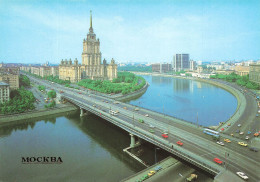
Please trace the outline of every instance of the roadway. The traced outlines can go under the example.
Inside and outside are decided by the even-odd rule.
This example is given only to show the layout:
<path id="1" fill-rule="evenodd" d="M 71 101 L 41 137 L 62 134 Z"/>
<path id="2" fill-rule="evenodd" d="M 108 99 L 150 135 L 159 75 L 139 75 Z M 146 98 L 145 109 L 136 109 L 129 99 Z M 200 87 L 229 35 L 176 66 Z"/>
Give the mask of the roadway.
<path id="1" fill-rule="evenodd" d="M 66 96 L 77 102 L 94 109 L 100 113 L 108 115 L 112 118 L 116 118 L 132 125 L 133 128 L 138 128 L 144 131 L 149 131 L 151 129 L 150 125 L 152 125 L 156 128 L 153 128 L 154 132 L 151 138 L 155 139 L 162 138 L 162 133 L 166 131 L 169 133 L 169 139 L 162 139 L 176 150 L 189 152 L 198 157 L 203 157 L 204 162 L 210 163 L 212 166 L 217 165 L 212 161 L 216 156 L 226 163 L 226 168 L 234 173 L 238 171 L 243 171 L 250 177 L 249 181 L 259 181 L 258 169 L 260 169 L 259 160 L 259 154 L 248 150 L 248 148 L 240 146 L 235 142 L 225 143 L 225 146 L 221 146 L 217 144 L 208 136 L 202 133 L 202 128 L 198 128 L 177 122 L 174 122 L 174 119 L 168 117 L 162 114 L 154 113 L 148 110 L 139 107 L 139 111 L 135 111 L 136 106 L 123 103 L 116 104 L 113 100 L 103 97 L 94 95 L 84 91 L 74 91 L 73 89 L 66 88 L 57 84 L 51 84 L 50 82 L 30 77 L 30 79 L 58 91 L 63 89 L 65 98 Z M 119 111 L 119 115 L 114 116 L 108 113 L 110 109 Z M 181 147 L 175 143 L 179 140 L 185 144 Z M 143 119 L 144 123 L 137 122 L 139 119 Z M 220 168 L 224 171 L 224 165 Z M 127 106 L 127 110 L 123 108 Z M 148 113 L 149 117 L 145 116 Z M 82 94 L 78 93 L 82 92 Z"/>

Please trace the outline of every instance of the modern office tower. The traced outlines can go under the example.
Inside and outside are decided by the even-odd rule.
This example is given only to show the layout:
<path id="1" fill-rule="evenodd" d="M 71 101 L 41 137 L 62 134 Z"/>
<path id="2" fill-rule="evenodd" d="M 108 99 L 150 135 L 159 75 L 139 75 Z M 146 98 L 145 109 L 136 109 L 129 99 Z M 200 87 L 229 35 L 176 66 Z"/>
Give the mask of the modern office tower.
<path id="1" fill-rule="evenodd" d="M 173 62 L 172 67 L 173 67 L 173 71 L 177 72 L 178 71 L 184 70 L 188 70 L 190 69 L 190 65 L 189 54 L 175 54 L 173 58 Z"/>

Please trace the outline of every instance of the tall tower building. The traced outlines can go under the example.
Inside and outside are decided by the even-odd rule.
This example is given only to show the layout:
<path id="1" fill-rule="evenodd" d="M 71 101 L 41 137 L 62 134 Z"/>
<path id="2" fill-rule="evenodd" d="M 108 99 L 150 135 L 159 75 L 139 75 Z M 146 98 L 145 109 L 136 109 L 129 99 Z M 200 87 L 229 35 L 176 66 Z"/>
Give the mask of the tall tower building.
<path id="1" fill-rule="evenodd" d="M 174 54 L 173 61 L 173 71 L 177 72 L 178 71 L 184 70 L 188 70 L 190 69 L 189 54 L 176 54 L 175 56 Z"/>
<path id="2" fill-rule="evenodd" d="M 104 80 L 112 80 L 117 77 L 117 65 L 113 59 L 112 59 L 110 64 L 107 64 L 106 60 L 104 59 L 102 65 L 101 60 L 100 43 L 99 39 L 96 39 L 96 35 L 94 32 L 92 24 L 92 13 L 90 10 L 90 26 L 89 31 L 86 38 L 83 39 L 82 65 L 81 63 L 81 66 L 76 59 L 73 65 L 71 61 L 70 62 L 64 61 L 62 60 L 60 65 L 59 66 L 59 75 L 60 79 L 63 79 L 70 80 L 73 82 L 77 82 L 81 80 L 81 79 Z"/>
<path id="3" fill-rule="evenodd" d="M 92 23 L 92 14 L 90 11 L 90 26 L 88 34 L 86 40 L 84 37 L 83 44 L 82 61 L 82 65 L 100 65 L 101 63 L 101 56 L 100 47 L 100 43 L 99 39 L 96 39 L 96 35 L 93 30 Z"/>

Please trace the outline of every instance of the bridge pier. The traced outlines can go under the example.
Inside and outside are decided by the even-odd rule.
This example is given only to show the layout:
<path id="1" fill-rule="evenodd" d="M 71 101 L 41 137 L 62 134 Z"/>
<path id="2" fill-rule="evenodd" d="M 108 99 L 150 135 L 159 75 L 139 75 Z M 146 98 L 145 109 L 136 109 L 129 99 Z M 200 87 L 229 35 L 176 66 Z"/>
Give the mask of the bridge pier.
<path id="1" fill-rule="evenodd" d="M 80 109 L 80 117 L 83 117 L 84 115 L 84 111 L 81 107 Z"/>
<path id="2" fill-rule="evenodd" d="M 132 148 L 135 147 L 135 139 L 134 135 L 130 133 L 131 139 L 130 147 Z"/>

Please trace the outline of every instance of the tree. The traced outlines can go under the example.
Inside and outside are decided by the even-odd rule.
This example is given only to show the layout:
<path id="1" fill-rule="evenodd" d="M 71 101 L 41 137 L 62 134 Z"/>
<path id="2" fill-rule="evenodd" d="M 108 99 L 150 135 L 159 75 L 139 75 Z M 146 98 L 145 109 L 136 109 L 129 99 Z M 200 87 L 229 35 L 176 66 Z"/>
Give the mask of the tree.
<path id="1" fill-rule="evenodd" d="M 51 98 L 56 98 L 56 91 L 52 90 L 51 89 L 48 93 L 48 97 Z"/>

